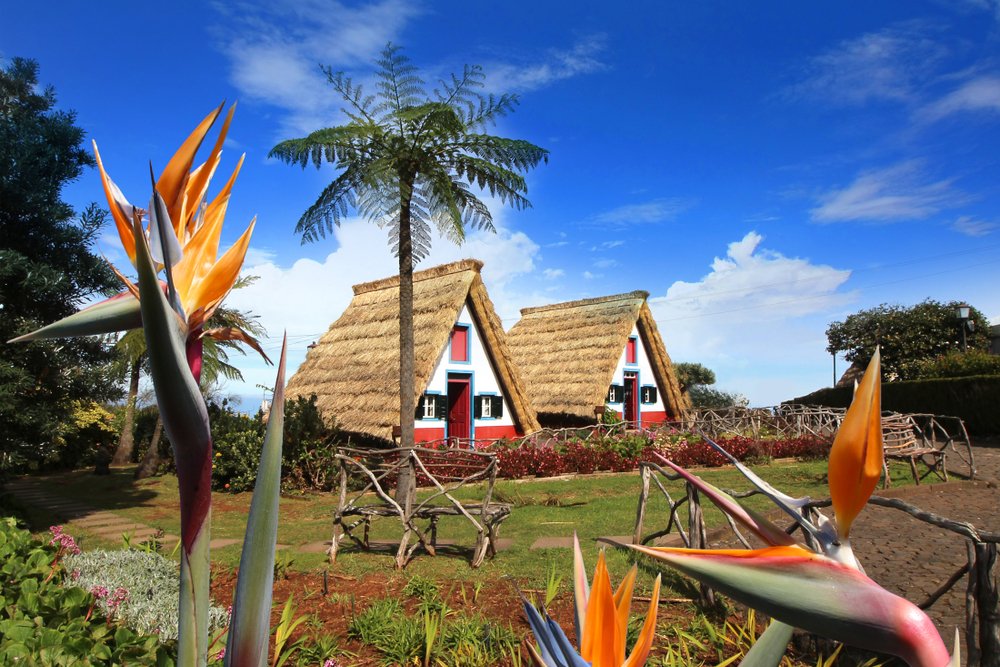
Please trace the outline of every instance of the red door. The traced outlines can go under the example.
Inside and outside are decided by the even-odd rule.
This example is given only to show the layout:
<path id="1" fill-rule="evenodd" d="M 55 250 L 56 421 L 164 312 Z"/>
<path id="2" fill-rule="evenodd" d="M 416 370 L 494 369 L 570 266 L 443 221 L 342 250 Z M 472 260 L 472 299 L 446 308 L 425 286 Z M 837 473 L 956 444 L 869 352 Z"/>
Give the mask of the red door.
<path id="1" fill-rule="evenodd" d="M 638 421 L 638 394 L 637 377 L 635 373 L 626 373 L 624 379 L 623 421 L 631 423 Z"/>
<path id="2" fill-rule="evenodd" d="M 471 405 L 470 376 L 448 374 L 448 404 L 447 437 L 451 440 L 468 440 L 471 436 Z"/>

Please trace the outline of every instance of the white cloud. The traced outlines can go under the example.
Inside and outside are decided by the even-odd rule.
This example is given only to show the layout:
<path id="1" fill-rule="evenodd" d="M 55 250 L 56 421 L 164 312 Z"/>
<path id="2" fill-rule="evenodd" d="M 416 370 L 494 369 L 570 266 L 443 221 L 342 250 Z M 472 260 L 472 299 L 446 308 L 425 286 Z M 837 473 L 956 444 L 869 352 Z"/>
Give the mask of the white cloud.
<path id="1" fill-rule="evenodd" d="M 596 274 L 589 271 L 585 271 L 582 273 L 582 277 L 587 280 L 593 280 L 602 277 L 602 274 Z"/>
<path id="2" fill-rule="evenodd" d="M 925 35 L 920 25 L 915 23 L 890 28 L 844 41 L 832 49 L 814 58 L 807 64 L 804 80 L 786 91 L 792 97 L 806 97 L 831 105 L 858 106 L 874 102 L 909 102 L 914 98 L 921 86 L 945 54 L 943 47 Z"/>
<path id="3" fill-rule="evenodd" d="M 277 258 L 277 253 L 271 250 L 250 246 L 245 257 L 244 266 L 253 266 L 274 263 Z"/>
<path id="4" fill-rule="evenodd" d="M 918 114 L 918 119 L 928 122 L 932 122 L 953 114 L 963 112 L 1000 112 L 1000 77 L 993 75 L 977 77 L 963 83 L 960 87 L 922 109 Z"/>
<path id="5" fill-rule="evenodd" d="M 543 270 L 544 277 L 548 280 L 553 280 L 564 276 L 566 272 L 562 269 L 554 269 L 548 268 Z"/>
<path id="6" fill-rule="evenodd" d="M 611 259 L 602 259 L 594 262 L 593 264 L 594 268 L 601 269 L 606 269 L 611 268 L 618 265 L 617 260 Z"/>
<path id="7" fill-rule="evenodd" d="M 719 388 L 744 393 L 757 405 L 769 405 L 813 390 L 829 383 L 824 331 L 832 311 L 848 302 L 853 296 L 839 291 L 850 275 L 850 271 L 812 263 L 807 259 L 787 257 L 778 252 L 761 247 L 763 236 L 751 231 L 740 240 L 729 244 L 725 258 L 714 258 L 709 273 L 697 282 L 676 281 L 667 288 L 664 296 L 651 298 L 649 303 L 673 361 L 700 361 L 717 372 Z"/>
<path id="8" fill-rule="evenodd" d="M 370 63 L 385 45 L 397 37 L 408 22 L 421 11 L 413 3 L 402 0 L 382 0 L 358 6 L 333 0 L 279 0 L 271 3 L 231 2 L 214 4 L 223 20 L 213 30 L 231 64 L 230 79 L 244 96 L 264 101 L 288 112 L 279 134 L 304 134 L 327 125 L 338 116 L 342 102 L 328 85 L 317 64 L 328 65 L 335 69 Z"/>
<path id="9" fill-rule="evenodd" d="M 562 247 L 568 245 L 570 241 L 562 241 L 554 242 L 546 244 L 545 243 L 545 247 L 549 248 L 553 248 Z"/>
<path id="10" fill-rule="evenodd" d="M 951 225 L 952 229 L 967 236 L 976 237 L 984 236 L 989 234 L 998 227 L 998 223 L 980 220 L 976 219 L 971 216 L 960 216 Z"/>
<path id="11" fill-rule="evenodd" d="M 632 225 L 651 224 L 672 220 L 680 213 L 690 207 L 690 202 L 675 198 L 660 198 L 645 202 L 623 205 L 595 215 L 590 218 L 590 222 L 599 225 L 604 225 L 616 227 L 623 227 Z"/>
<path id="12" fill-rule="evenodd" d="M 953 188 L 952 179 L 928 180 L 921 171 L 922 161 L 911 160 L 883 169 L 863 171 L 848 187 L 830 190 L 818 198 L 820 205 L 811 210 L 812 220 L 819 222 L 832 222 L 861 220 L 885 222 L 908 219 L 923 219 L 943 209 L 955 206 L 967 201 L 967 197 Z"/>
<path id="13" fill-rule="evenodd" d="M 524 92 L 539 89 L 563 80 L 605 69 L 606 65 L 599 58 L 606 48 L 606 38 L 602 35 L 591 35 L 578 41 L 568 50 L 551 49 L 536 62 L 522 62 L 518 63 L 496 62 L 488 64 L 484 67 L 487 77 L 486 85 L 488 90 L 496 92 Z"/>

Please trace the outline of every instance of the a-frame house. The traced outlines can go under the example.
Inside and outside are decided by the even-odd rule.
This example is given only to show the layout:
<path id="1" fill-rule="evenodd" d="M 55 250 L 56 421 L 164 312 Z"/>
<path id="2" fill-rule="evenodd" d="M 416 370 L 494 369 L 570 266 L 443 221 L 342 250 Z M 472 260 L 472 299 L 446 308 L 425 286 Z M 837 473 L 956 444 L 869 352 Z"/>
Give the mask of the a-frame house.
<path id="1" fill-rule="evenodd" d="M 476 260 L 464 260 L 414 273 L 414 314 L 416 413 L 414 417 L 416 442 L 490 440 L 527 434 L 540 428 L 519 374 L 510 357 L 506 337 L 480 275 L 482 263 Z M 399 280 L 397 276 L 354 286 L 354 297 L 346 310 L 318 341 L 287 385 L 288 397 L 316 395 L 319 411 L 333 418 L 340 430 L 389 441 L 399 423 L 399 319 Z"/>
<path id="2" fill-rule="evenodd" d="M 508 345 L 524 379 L 540 421 L 545 428 L 590 423 L 605 409 L 614 410 L 623 420 L 642 426 L 679 419 L 690 408 L 689 401 L 682 391 L 647 302 L 648 292 L 637 291 L 629 293 L 521 309 L 522 318 L 508 333 Z"/>

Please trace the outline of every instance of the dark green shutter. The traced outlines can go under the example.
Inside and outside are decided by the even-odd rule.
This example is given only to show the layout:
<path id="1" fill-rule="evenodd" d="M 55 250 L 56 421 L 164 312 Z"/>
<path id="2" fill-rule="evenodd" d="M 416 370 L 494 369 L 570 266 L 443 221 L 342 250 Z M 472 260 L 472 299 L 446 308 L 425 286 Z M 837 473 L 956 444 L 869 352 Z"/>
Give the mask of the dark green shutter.
<path id="1" fill-rule="evenodd" d="M 489 398 L 492 400 L 491 413 L 493 417 L 499 419 L 503 417 L 503 400 L 502 396 L 493 396 Z"/>
<path id="2" fill-rule="evenodd" d="M 480 395 L 476 395 L 474 399 L 474 419 L 482 419 L 482 409 L 483 401 L 488 399 L 488 397 Z"/>
<path id="3" fill-rule="evenodd" d="M 445 395 L 435 395 L 434 398 L 436 402 L 435 409 L 434 418 L 440 420 L 445 420 L 448 412 L 448 397 Z"/>
<path id="4" fill-rule="evenodd" d="M 646 386 L 641 389 L 642 402 L 647 404 L 651 404 L 656 403 L 658 398 L 657 394 L 658 392 L 656 387 Z"/>
<path id="5" fill-rule="evenodd" d="M 415 416 L 415 420 L 419 421 L 424 418 L 424 401 L 427 400 L 427 394 L 419 396 L 416 402 Z"/>

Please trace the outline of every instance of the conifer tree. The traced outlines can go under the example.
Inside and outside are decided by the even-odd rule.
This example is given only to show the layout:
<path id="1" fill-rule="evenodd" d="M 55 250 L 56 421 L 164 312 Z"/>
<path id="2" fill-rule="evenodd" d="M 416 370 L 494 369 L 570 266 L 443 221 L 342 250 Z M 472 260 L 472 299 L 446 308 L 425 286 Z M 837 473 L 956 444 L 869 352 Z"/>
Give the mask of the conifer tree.
<path id="1" fill-rule="evenodd" d="M 0 69 L 0 343 L 73 313 L 86 298 L 96 293 L 110 293 L 119 283 L 104 260 L 91 251 L 106 214 L 93 204 L 78 217 L 62 197 L 63 187 L 74 180 L 94 161 L 82 146 L 84 131 L 75 125 L 75 113 L 56 109 L 56 96 L 52 88 L 39 89 L 37 63 L 17 57 Z M 118 388 L 106 375 L 109 350 L 99 338 L 33 342 L 18 346 L 0 344 L 0 469 L 43 462 L 57 452 L 59 436 L 69 418 L 74 399 L 109 399 L 118 393 Z"/>

